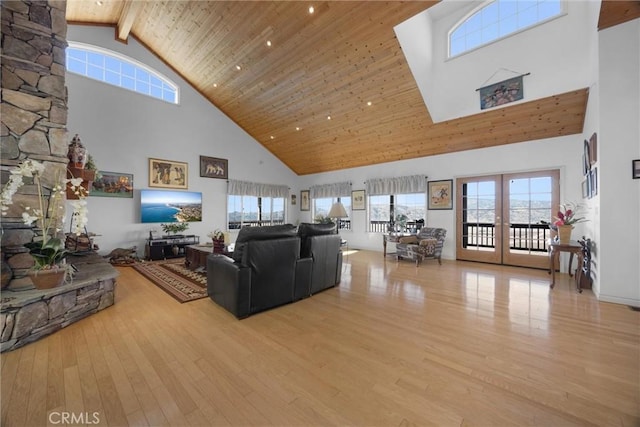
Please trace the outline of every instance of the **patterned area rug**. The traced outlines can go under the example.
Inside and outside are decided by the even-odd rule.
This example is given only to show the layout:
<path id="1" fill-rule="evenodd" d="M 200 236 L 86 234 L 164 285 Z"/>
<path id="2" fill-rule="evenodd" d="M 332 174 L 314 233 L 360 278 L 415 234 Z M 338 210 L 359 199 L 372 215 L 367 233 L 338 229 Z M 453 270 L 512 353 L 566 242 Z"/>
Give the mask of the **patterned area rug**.
<path id="1" fill-rule="evenodd" d="M 177 300 L 182 303 L 204 298 L 207 296 L 206 272 L 202 272 L 192 271 L 184 267 L 184 258 L 155 262 L 146 262 L 133 265 L 136 270 Z"/>

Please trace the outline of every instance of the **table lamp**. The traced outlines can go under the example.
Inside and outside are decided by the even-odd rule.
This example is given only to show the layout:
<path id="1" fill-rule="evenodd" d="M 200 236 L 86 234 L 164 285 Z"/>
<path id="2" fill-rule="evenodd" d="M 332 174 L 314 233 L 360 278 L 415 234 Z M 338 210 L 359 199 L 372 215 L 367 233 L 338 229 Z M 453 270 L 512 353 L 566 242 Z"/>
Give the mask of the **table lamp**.
<path id="1" fill-rule="evenodd" d="M 346 211 L 345 208 L 341 202 L 337 202 L 332 205 L 327 217 L 336 219 L 336 233 L 337 235 L 339 230 L 340 224 L 340 219 L 349 217 Z"/>

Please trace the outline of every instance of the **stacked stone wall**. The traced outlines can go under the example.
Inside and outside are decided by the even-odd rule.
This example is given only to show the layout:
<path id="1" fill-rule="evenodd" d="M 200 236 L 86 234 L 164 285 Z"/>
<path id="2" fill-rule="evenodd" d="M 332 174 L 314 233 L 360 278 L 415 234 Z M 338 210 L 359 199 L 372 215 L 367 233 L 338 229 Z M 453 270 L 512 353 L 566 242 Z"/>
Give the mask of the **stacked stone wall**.
<path id="1" fill-rule="evenodd" d="M 45 1 L 3 0 L 0 7 L 1 27 L 1 80 L 2 86 L 0 112 L 0 160 L 1 172 L 0 181 L 3 185 L 7 182 L 10 170 L 28 157 L 45 163 L 44 186 L 50 189 L 57 179 L 66 177 L 68 139 L 66 126 L 67 120 L 67 95 L 65 83 L 65 57 L 67 25 L 65 15 L 66 1 Z M 16 289 L 31 286 L 25 272 L 33 265 L 33 260 L 23 245 L 34 238 L 34 230 L 22 223 L 21 216 L 25 206 L 37 207 L 37 192 L 35 187 L 27 183 L 16 195 L 7 215 L 2 217 L 2 287 L 9 286 Z"/>
<path id="2" fill-rule="evenodd" d="M 0 352 L 8 351 L 23 346 L 40 338 L 53 333 L 71 324 L 114 304 L 114 296 L 118 272 L 107 262 L 96 254 L 80 257 L 75 257 L 71 260 L 78 270 L 70 282 L 60 287 L 47 290 L 9 291 L 3 292 L 0 304 Z"/>

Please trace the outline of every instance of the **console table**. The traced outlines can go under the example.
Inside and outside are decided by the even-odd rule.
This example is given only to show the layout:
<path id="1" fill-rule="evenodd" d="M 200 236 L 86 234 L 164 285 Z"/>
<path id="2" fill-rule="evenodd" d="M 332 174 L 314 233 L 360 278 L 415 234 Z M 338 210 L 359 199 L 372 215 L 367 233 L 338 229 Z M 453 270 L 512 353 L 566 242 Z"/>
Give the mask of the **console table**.
<path id="1" fill-rule="evenodd" d="M 387 253 L 387 243 L 389 242 L 394 243 L 398 243 L 400 238 L 415 235 L 415 233 L 384 233 L 383 236 L 383 256 L 386 257 Z"/>
<path id="2" fill-rule="evenodd" d="M 582 264 L 582 246 L 574 240 L 568 243 L 562 243 L 549 239 L 548 241 L 550 265 L 549 268 L 549 272 L 552 276 L 552 280 L 549 288 L 554 288 L 555 283 L 556 257 L 559 261 L 559 256 L 561 252 L 566 252 L 570 253 L 568 272 L 571 277 L 573 276 L 572 270 L 572 263 L 574 254 L 578 256 L 578 268 L 576 268 L 576 274 L 579 274 L 579 270 Z M 581 292 L 581 288 L 577 289 Z"/>
<path id="3" fill-rule="evenodd" d="M 191 235 L 176 235 L 174 236 L 167 236 L 157 239 L 148 239 L 145 246 L 145 258 L 149 260 L 159 260 L 178 257 L 185 256 L 185 246 L 192 245 L 199 243 L 199 236 Z"/>

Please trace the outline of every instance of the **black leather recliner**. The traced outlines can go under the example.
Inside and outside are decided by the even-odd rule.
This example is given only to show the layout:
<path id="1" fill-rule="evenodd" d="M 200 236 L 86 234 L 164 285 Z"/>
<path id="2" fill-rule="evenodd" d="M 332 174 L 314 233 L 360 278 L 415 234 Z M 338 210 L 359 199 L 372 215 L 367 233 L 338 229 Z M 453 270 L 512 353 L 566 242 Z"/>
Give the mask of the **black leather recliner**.
<path id="1" fill-rule="evenodd" d="M 309 296 L 339 284 L 341 280 L 342 263 L 343 259 L 341 248 L 341 238 L 336 232 L 335 224 L 319 224 L 301 223 L 298 228 L 298 235 L 301 239 L 301 258 L 309 258 L 313 259 L 311 278 L 309 289 Z"/>
<path id="2" fill-rule="evenodd" d="M 311 280 L 312 258 L 300 259 L 300 240 L 293 225 L 281 225 L 283 226 L 249 227 L 241 229 L 235 244 L 233 259 L 220 255 L 211 254 L 207 259 L 207 283 L 209 298 L 239 318 L 244 318 L 254 313 L 294 301 L 308 296 L 309 284 Z"/>

